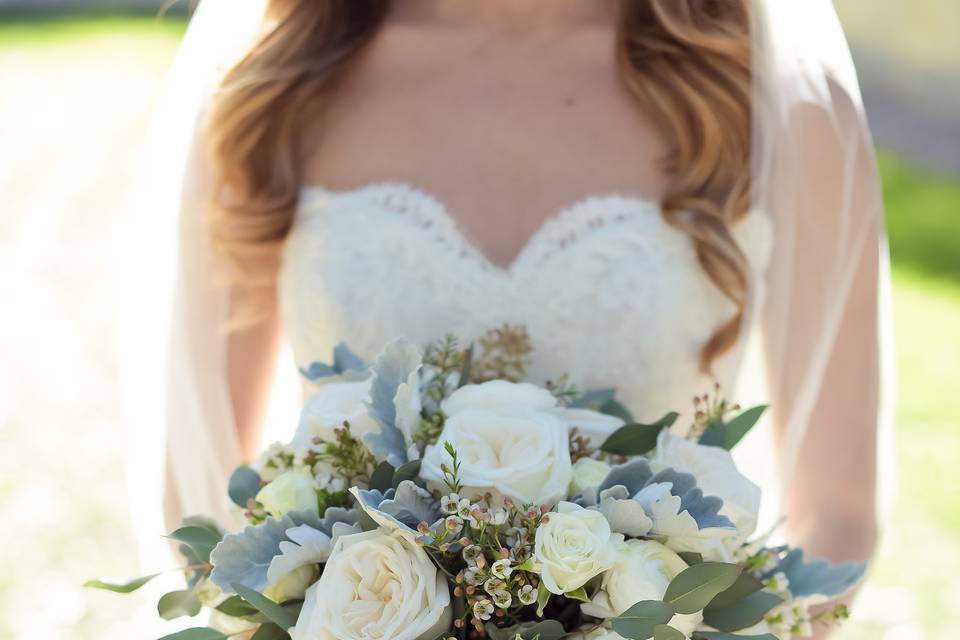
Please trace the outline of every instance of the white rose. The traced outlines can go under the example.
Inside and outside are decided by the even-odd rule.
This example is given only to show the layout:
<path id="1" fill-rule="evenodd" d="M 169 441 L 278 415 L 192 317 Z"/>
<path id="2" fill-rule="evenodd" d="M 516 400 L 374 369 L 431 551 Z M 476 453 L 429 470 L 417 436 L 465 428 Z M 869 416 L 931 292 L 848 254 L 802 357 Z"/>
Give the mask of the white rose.
<path id="1" fill-rule="evenodd" d="M 570 487 L 571 496 L 581 493 L 586 489 L 597 488 L 602 483 L 609 473 L 611 469 L 610 465 L 602 461 L 590 458 L 580 458 L 573 466 L 572 473 L 573 475 Z"/>
<path id="2" fill-rule="evenodd" d="M 584 436 L 592 447 L 599 448 L 612 433 L 625 425 L 625 421 L 618 417 L 586 409 L 575 409 L 563 408 L 561 412 L 561 417 L 571 429 L 576 428 L 578 434 Z"/>
<path id="3" fill-rule="evenodd" d="M 449 589 L 445 577 L 439 573 L 423 549 L 400 534 L 376 530 L 338 537 L 319 581 L 308 589 L 296 626 L 290 632 L 292 640 L 431 640 L 450 629 L 452 618 Z"/>
<path id="4" fill-rule="evenodd" d="M 279 518 L 289 512 L 302 511 L 312 511 L 316 514 L 319 510 L 315 479 L 310 470 L 302 467 L 287 471 L 281 474 L 259 491 L 255 498 L 274 518 Z"/>
<path id="5" fill-rule="evenodd" d="M 334 437 L 334 430 L 342 428 L 345 421 L 349 422 L 351 434 L 359 440 L 365 433 L 379 430 L 378 425 L 369 414 L 365 402 L 369 401 L 372 377 L 359 381 L 333 381 L 320 384 L 315 393 L 307 399 L 301 412 L 298 427 L 293 441 L 294 445 L 307 446 L 317 437 L 331 441 Z"/>
<path id="6" fill-rule="evenodd" d="M 673 435 L 665 429 L 659 435 L 655 454 L 652 459 L 653 463 L 691 474 L 696 478 L 697 484 L 706 496 L 717 496 L 724 501 L 720 514 L 728 517 L 737 528 L 737 536 L 731 539 L 731 544 L 738 546 L 756 530 L 761 494 L 760 488 L 739 472 L 730 453 L 722 448 L 704 445 Z"/>
<path id="7" fill-rule="evenodd" d="M 282 603 L 303 598 L 306 591 L 319 575 L 319 568 L 311 565 L 304 565 L 283 576 L 264 590 L 263 595 L 277 603 Z"/>
<path id="8" fill-rule="evenodd" d="M 479 385 L 467 385 L 454 392 L 441 406 L 447 418 L 437 444 L 427 447 L 420 473 L 421 477 L 439 485 L 445 478 L 440 466 L 451 462 L 443 444 L 448 442 L 456 449 L 460 463 L 460 479 L 467 494 L 489 492 L 510 497 L 521 503 L 552 504 L 565 497 L 572 475 L 567 428 L 556 412 L 556 401 L 548 391 L 529 384 L 518 384 L 502 381 L 492 381 Z"/>
<path id="9" fill-rule="evenodd" d="M 562 502 L 557 505 L 557 511 L 549 514 L 548 521 L 537 529 L 535 536 L 534 557 L 539 566 L 540 575 L 544 585 L 551 593 L 562 594 L 578 589 L 591 579 L 609 569 L 617 557 L 617 546 L 623 542 L 623 535 L 611 533 L 609 523 L 599 511 L 585 509 L 573 503 Z"/>
<path id="10" fill-rule="evenodd" d="M 671 580 L 689 566 L 676 553 L 658 542 L 632 539 L 622 545 L 612 567 L 604 574 L 601 589 L 590 602 L 580 606 L 584 614 L 603 619 L 618 616 L 638 602 L 646 600 L 661 600 Z M 702 620 L 702 612 L 688 615 L 674 615 L 669 625 L 689 636 Z"/>

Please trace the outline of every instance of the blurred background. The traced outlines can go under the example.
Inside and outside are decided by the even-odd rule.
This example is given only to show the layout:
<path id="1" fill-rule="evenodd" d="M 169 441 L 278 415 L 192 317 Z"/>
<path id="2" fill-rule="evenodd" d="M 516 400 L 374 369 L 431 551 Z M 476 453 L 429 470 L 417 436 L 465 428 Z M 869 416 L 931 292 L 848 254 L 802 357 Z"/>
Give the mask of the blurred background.
<path id="1" fill-rule="evenodd" d="M 119 577 L 137 575 L 137 550 L 126 506 L 116 340 L 120 302 L 112 288 L 124 201 L 150 108 L 186 23 L 182 7 L 157 18 L 158 0 L 0 0 L 0 279 L 6 311 L 0 315 L 0 585 L 0 639 L 107 640 L 157 637 L 151 593 L 126 597 L 81 589 L 83 580 L 101 575 Z M 896 421 L 899 494 L 878 555 L 852 620 L 837 636 L 842 640 L 953 640 L 960 629 L 960 415 L 960 94 L 960 3 L 955 0 L 835 0 L 855 53 L 884 181 L 893 271 L 898 388 Z"/>

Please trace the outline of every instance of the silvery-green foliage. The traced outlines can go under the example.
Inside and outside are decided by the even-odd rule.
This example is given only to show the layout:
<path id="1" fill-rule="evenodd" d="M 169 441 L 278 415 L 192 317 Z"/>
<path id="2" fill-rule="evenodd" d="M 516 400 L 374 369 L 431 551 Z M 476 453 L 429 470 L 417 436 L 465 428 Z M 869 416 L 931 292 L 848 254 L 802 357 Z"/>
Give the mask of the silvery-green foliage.
<path id="1" fill-rule="evenodd" d="M 436 502 L 430 492 L 416 485 L 413 481 L 405 480 L 395 489 L 391 488 L 386 491 L 351 489 L 351 493 L 356 497 L 359 505 L 378 525 L 393 529 L 407 530 L 416 534 L 418 524 L 422 522 L 432 524 L 441 518 L 441 513 Z"/>
<path id="2" fill-rule="evenodd" d="M 487 624 L 485 628 L 488 637 L 492 640 L 557 640 L 567 634 L 561 623 L 555 620 L 546 620 L 537 622 L 525 622 L 504 628 L 500 628 L 491 623 Z"/>
<path id="3" fill-rule="evenodd" d="M 330 507 L 322 519 L 313 512 L 307 511 L 289 513 L 278 519 L 269 517 L 261 524 L 249 525 L 239 532 L 227 534 L 211 553 L 210 560 L 214 566 L 210 579 L 226 593 L 234 592 L 232 584 L 238 583 L 260 592 L 268 586 L 267 573 L 271 560 L 280 553 L 280 542 L 291 541 L 285 531 L 301 525 L 308 525 L 333 537 L 335 524 L 355 525 L 358 521 L 357 511 Z"/>
<path id="4" fill-rule="evenodd" d="M 670 484 L 670 494 L 680 499 L 679 513 L 686 512 L 693 518 L 700 530 L 717 528 L 735 530 L 735 525 L 725 516 L 718 514 L 724 502 L 716 496 L 704 496 L 693 475 L 668 468 L 654 474 L 647 459 L 637 458 L 613 468 L 594 494 L 581 496 L 579 501 L 586 506 L 600 505 L 615 531 L 634 536 L 643 535 L 647 532 L 639 533 L 648 523 L 650 514 L 626 502 L 637 504 L 635 498 L 646 487 L 656 484 Z"/>
<path id="5" fill-rule="evenodd" d="M 346 344 L 341 342 L 333 350 L 333 365 L 319 362 L 312 362 L 307 369 L 300 368 L 300 372 L 307 380 L 314 381 L 326 377 L 341 375 L 350 372 L 360 372 L 365 370 L 368 366 L 361 358 L 352 352 Z"/>
<path id="6" fill-rule="evenodd" d="M 848 591 L 861 581 L 867 569 L 866 563 L 846 563 L 835 566 L 824 560 L 819 560 L 808 563 L 804 562 L 804 552 L 799 549 L 791 549 L 771 573 L 782 572 L 788 577 L 790 594 L 796 598 L 820 595 L 830 598 L 839 597 Z"/>
<path id="7" fill-rule="evenodd" d="M 363 441 L 374 454 L 382 457 L 394 467 L 399 468 L 408 461 L 408 447 L 403 433 L 396 425 L 396 407 L 394 402 L 398 389 L 422 364 L 420 351 L 415 345 L 404 339 L 398 339 L 388 344 L 372 366 L 372 376 L 371 395 L 368 405 L 369 412 L 380 427 L 379 433 L 366 433 Z"/>

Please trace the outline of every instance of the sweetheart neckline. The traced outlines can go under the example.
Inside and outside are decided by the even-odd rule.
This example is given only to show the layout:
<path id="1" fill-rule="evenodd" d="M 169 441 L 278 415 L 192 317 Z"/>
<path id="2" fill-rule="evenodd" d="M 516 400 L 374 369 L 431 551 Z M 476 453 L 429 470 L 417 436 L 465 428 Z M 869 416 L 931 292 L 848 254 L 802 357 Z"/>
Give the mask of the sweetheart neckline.
<path id="1" fill-rule="evenodd" d="M 300 190 L 300 197 L 297 208 L 298 212 L 309 210 L 309 205 L 321 198 L 387 197 L 397 195 L 416 201 L 418 206 L 424 207 L 429 214 L 445 223 L 454 241 L 464 253 L 472 256 L 485 269 L 506 277 L 515 275 L 529 260 L 531 255 L 547 240 L 551 233 L 569 224 L 573 220 L 580 218 L 603 220 L 605 216 L 598 212 L 613 210 L 629 210 L 640 213 L 660 215 L 661 209 L 660 204 L 650 198 L 613 192 L 585 196 L 559 208 L 543 219 L 521 246 L 519 250 L 507 264 L 501 264 L 490 258 L 464 230 L 451 210 L 441 199 L 431 193 L 408 182 L 400 181 L 369 182 L 359 187 L 340 189 L 333 189 L 320 185 L 305 185 Z"/>

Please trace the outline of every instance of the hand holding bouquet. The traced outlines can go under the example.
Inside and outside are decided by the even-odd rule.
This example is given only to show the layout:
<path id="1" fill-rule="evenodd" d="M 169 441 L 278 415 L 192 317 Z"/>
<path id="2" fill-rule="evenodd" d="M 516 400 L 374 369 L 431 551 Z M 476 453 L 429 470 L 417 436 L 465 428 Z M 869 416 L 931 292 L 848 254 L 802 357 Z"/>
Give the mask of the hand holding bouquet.
<path id="1" fill-rule="evenodd" d="M 675 428 L 676 412 L 648 425 L 634 422 L 608 389 L 579 393 L 563 377 L 542 387 L 522 382 L 529 343 L 523 330 L 506 327 L 490 333 L 476 347 L 460 351 L 452 337 L 422 350 L 403 340 L 393 341 L 370 366 L 340 345 L 331 365 L 316 363 L 302 373 L 317 384 L 317 393 L 306 402 L 294 441 L 269 448 L 253 466 L 239 468 L 230 481 L 230 498 L 245 510 L 248 527 L 227 535 L 208 519 L 192 518 L 171 534 L 188 560 L 188 589 L 164 595 L 158 606 L 161 616 L 196 615 L 204 604 L 212 610 L 209 626 L 189 629 L 167 639 L 290 638 L 294 640 L 434 640 L 439 638 L 646 640 L 786 639 L 810 635 L 813 623 L 846 617 L 842 606 L 812 617 L 809 608 L 845 593 L 862 578 L 864 566 L 805 562 L 802 551 L 753 542 L 761 490 L 738 472 L 728 452 L 759 419 L 763 407 L 741 412 L 718 398 L 697 397 L 694 422 L 684 433 Z M 93 586 L 130 591 L 145 579 L 121 585 L 94 581 Z"/>

